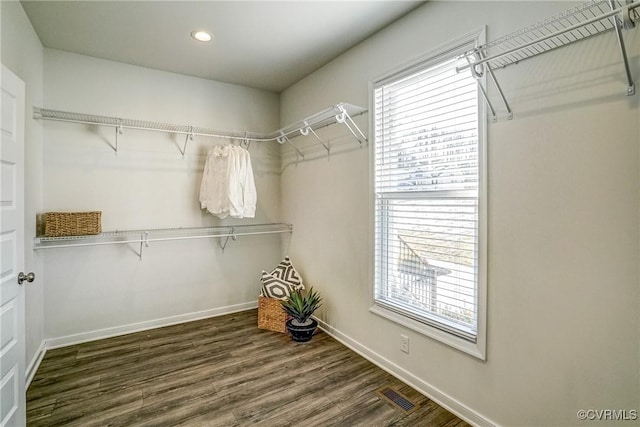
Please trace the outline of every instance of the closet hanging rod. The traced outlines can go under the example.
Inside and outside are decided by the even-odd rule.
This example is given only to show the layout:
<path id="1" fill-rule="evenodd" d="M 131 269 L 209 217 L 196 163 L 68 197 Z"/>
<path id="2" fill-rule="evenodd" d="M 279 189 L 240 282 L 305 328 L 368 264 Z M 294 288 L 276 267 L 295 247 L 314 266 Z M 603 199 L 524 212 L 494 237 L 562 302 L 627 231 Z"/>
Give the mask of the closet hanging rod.
<path id="1" fill-rule="evenodd" d="M 230 231 L 222 234 L 189 236 L 179 237 L 151 238 L 138 238 L 130 240 L 96 241 L 97 242 L 75 243 L 64 243 L 46 244 L 49 242 L 54 242 L 53 240 L 49 240 L 42 238 L 35 238 L 41 241 L 37 243 L 34 249 L 40 249 L 63 248 L 89 246 L 95 246 L 117 244 L 129 244 L 145 242 L 156 242 L 182 240 L 189 240 L 209 238 L 220 237 L 224 237 L 245 236 L 270 234 L 291 233 L 290 229 L 285 230 L 262 231 L 250 232 L 232 232 Z M 65 240 L 61 238 L 58 242 L 63 241 L 73 241 L 74 239 Z M 231 229 L 236 227 L 227 227 Z"/>
<path id="2" fill-rule="evenodd" d="M 614 16 L 629 14 L 631 10 L 640 7 L 640 3 L 629 3 L 614 9 L 568 27 L 561 29 L 502 52 L 478 59 L 466 64 L 456 67 L 456 71 L 460 72 L 471 67 L 477 67 L 481 65 L 486 64 L 490 66 L 492 62 L 507 56 L 576 30 Z M 542 24 L 548 22 L 552 23 L 569 16 L 570 15 L 561 15 L 555 19 L 550 19 L 528 29 L 517 31 L 494 42 L 477 48 L 472 51 L 466 53 L 462 56 L 474 56 L 477 50 L 486 50 L 507 42 L 530 31 L 536 30 L 541 32 Z M 614 24 L 609 24 L 599 31 L 594 33 L 590 33 L 586 36 L 576 37 L 572 40 L 567 37 L 568 42 L 560 45 L 554 44 L 554 46 L 542 51 L 537 51 L 534 55 L 530 55 L 511 62 L 505 63 L 491 68 L 500 68 L 551 50 L 560 47 L 615 29 Z M 589 7 L 596 6 L 599 2 L 592 2 L 584 5 Z"/>
<path id="3" fill-rule="evenodd" d="M 293 229 L 292 224 L 276 223 L 262 224 L 234 225 L 211 227 L 173 228 L 124 230 L 105 232 L 97 235 L 52 237 L 41 236 L 34 238 L 34 250 L 44 249 L 126 244 L 140 244 L 140 258 L 142 254 L 142 245 L 146 246 L 152 242 L 201 239 L 208 238 L 234 238 L 240 236 L 292 233 Z"/>
<path id="4" fill-rule="evenodd" d="M 340 122 L 345 115 L 350 118 L 366 113 L 367 109 L 346 103 L 340 103 L 272 132 L 266 133 L 261 133 L 242 131 L 230 131 L 210 129 L 186 125 L 178 125 L 166 123 L 128 119 L 116 117 L 95 115 L 71 112 L 35 107 L 33 109 L 33 118 L 38 119 L 112 127 L 119 130 L 126 129 L 161 132 L 192 136 L 198 136 L 241 140 L 251 142 L 268 142 L 272 141 L 281 142 L 283 136 L 290 139 L 304 134 L 311 130 L 316 130 Z M 358 133 L 362 134 L 359 128 Z"/>
<path id="5" fill-rule="evenodd" d="M 209 130 L 203 128 L 157 122 L 150 122 L 106 116 L 102 116 L 56 110 L 34 107 L 34 118 L 39 119 L 72 123 L 103 126 L 117 128 L 178 134 L 220 138 L 237 139 L 262 142 L 263 141 L 275 140 L 256 134 L 251 134 L 236 132 L 215 131 Z"/>

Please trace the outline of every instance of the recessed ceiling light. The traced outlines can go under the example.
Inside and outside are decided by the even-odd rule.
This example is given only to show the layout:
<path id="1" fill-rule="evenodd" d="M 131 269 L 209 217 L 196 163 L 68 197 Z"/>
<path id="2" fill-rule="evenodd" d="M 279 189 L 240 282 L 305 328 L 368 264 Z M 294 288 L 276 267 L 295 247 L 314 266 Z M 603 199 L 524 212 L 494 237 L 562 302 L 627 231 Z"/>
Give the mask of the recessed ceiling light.
<path id="1" fill-rule="evenodd" d="M 202 31 L 194 31 L 191 33 L 191 37 L 196 40 L 199 41 L 203 42 L 207 42 L 212 40 L 212 36 L 208 32 Z"/>

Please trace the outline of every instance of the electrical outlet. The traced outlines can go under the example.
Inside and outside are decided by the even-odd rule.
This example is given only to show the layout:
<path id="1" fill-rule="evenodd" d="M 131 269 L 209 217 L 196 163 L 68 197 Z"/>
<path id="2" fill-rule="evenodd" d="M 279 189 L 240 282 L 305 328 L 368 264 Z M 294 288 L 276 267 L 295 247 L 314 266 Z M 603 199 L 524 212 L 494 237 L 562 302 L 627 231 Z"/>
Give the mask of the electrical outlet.
<path id="1" fill-rule="evenodd" d="M 409 352 L 409 337 L 404 335 L 401 335 L 401 351 L 402 351 L 408 354 Z"/>

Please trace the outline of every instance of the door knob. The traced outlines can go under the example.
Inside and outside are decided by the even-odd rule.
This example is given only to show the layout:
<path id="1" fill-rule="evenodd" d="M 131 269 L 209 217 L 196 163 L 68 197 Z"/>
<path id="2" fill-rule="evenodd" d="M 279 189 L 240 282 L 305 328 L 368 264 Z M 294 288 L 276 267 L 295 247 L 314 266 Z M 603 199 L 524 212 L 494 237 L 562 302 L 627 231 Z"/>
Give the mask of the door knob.
<path id="1" fill-rule="evenodd" d="M 22 285 L 24 281 L 26 281 L 30 283 L 34 281 L 35 279 L 35 274 L 32 272 L 29 273 L 25 275 L 23 272 L 20 272 L 18 276 L 18 284 L 21 285 Z"/>

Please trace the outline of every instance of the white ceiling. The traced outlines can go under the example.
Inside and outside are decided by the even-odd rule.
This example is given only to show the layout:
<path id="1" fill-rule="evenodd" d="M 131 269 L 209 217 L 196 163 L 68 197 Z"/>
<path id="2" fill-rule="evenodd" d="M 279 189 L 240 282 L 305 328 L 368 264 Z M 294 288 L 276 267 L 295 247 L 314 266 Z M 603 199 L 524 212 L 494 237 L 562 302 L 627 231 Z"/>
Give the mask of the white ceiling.
<path id="1" fill-rule="evenodd" d="M 47 47 L 188 75 L 280 92 L 340 54 L 420 5 L 424 1 L 195 1 L 23 1 L 22 4 L 43 45 Z M 214 40 L 208 43 L 196 42 L 190 36 L 190 32 L 202 29 L 213 33 Z"/>

